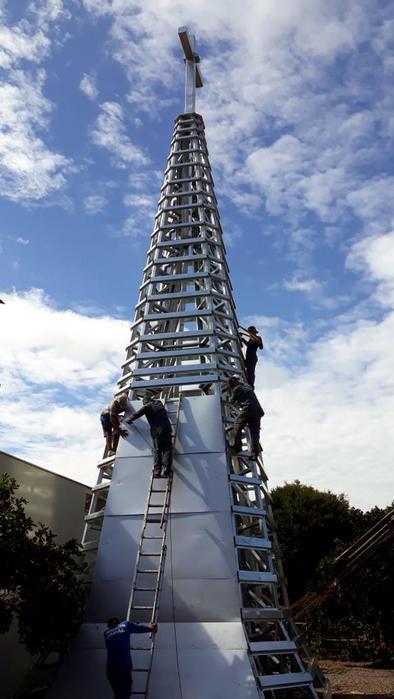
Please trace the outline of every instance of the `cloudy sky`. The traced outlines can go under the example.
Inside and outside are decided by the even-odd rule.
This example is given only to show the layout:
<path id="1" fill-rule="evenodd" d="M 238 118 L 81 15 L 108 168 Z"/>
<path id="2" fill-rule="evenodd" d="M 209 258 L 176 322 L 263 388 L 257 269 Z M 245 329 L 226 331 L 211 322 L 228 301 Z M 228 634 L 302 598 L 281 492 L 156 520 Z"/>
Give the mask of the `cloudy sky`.
<path id="1" fill-rule="evenodd" d="M 345 495 L 357 507 L 387 506 L 393 501 L 394 321 L 394 243 L 393 150 L 394 2 L 361 0 L 288 0 L 187 0 L 0 0 L 0 290 L 1 382 L 1 449 L 90 484 L 94 481 L 103 443 L 97 414 L 113 392 L 126 345 L 175 116 L 183 110 L 183 65 L 176 27 L 188 23 L 197 34 L 205 86 L 199 93 L 198 111 L 203 115 L 240 322 L 258 325 L 266 345 L 259 364 L 257 387 L 265 410 L 263 444 L 271 486 L 295 479 Z"/>

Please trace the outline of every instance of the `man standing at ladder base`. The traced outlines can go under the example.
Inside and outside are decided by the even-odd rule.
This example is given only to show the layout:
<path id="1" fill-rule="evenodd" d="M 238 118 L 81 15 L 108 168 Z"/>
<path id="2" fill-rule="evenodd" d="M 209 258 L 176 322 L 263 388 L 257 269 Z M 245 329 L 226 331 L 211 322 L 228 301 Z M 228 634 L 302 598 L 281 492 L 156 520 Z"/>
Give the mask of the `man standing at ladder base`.
<path id="1" fill-rule="evenodd" d="M 154 477 L 167 477 L 171 474 L 172 460 L 172 433 L 171 424 L 164 406 L 161 400 L 155 398 L 152 394 L 147 392 L 143 398 L 143 407 L 125 421 L 130 424 L 141 416 L 145 415 L 149 423 L 153 442 L 154 464 L 154 468 L 153 473 Z"/>
<path id="2" fill-rule="evenodd" d="M 107 677 L 114 693 L 114 699 L 129 699 L 132 689 L 132 661 L 130 653 L 130 635 L 133 633 L 157 633 L 157 623 L 143 624 L 133 623 L 126 620 L 121 622 L 115 617 L 110 619 L 107 623 L 108 628 L 104 632 L 105 641 L 107 650 Z"/>

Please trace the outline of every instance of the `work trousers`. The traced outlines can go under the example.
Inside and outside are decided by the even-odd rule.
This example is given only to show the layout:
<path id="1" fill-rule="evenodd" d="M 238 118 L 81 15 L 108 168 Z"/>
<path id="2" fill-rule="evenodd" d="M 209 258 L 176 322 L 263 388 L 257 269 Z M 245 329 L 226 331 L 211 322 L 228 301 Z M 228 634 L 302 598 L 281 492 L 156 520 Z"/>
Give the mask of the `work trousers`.
<path id="1" fill-rule="evenodd" d="M 107 667 L 107 677 L 114 693 L 114 699 L 129 699 L 132 689 L 132 678 L 131 669 L 127 668 L 111 668 Z"/>
<path id="2" fill-rule="evenodd" d="M 250 431 L 251 445 L 251 452 L 257 455 L 259 452 L 259 441 L 260 431 L 261 415 L 253 411 L 249 411 L 244 409 L 238 415 L 234 423 L 234 447 L 237 452 L 242 451 L 242 431 L 246 425 L 248 426 Z"/>
<path id="3" fill-rule="evenodd" d="M 251 359 L 247 358 L 245 361 L 246 370 L 247 378 L 247 383 L 253 388 L 254 388 L 255 380 L 255 369 L 257 362 L 257 358 L 253 357 Z"/>
<path id="4" fill-rule="evenodd" d="M 154 468 L 160 470 L 158 469 L 170 470 L 172 465 L 172 431 L 170 426 L 165 425 L 162 427 L 157 427 L 153 430 L 151 432 L 153 442 Z"/>

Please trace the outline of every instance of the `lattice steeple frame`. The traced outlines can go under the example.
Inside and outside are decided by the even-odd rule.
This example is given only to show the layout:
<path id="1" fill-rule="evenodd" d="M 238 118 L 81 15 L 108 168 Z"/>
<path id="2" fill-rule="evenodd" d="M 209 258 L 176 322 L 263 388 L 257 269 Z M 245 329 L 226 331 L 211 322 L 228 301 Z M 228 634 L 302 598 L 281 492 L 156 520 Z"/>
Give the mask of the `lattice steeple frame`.
<path id="1" fill-rule="evenodd" d="M 193 384 L 214 384 L 225 377 L 243 374 L 242 356 L 238 334 L 238 326 L 219 214 L 205 136 L 203 118 L 197 114 L 181 114 L 175 121 L 175 126 L 149 248 L 129 343 L 119 382 L 119 392 L 130 385 L 136 393 L 142 388 L 169 389 L 172 396 L 179 394 L 177 387 Z"/>

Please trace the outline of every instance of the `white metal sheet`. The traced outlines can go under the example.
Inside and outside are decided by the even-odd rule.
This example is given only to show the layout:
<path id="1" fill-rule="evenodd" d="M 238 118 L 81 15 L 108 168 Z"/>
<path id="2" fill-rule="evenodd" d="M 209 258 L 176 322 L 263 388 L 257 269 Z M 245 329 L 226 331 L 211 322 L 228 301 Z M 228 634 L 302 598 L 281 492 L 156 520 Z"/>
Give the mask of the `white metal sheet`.
<path id="1" fill-rule="evenodd" d="M 109 517 L 105 516 L 104 520 L 93 578 L 93 586 L 96 579 L 107 580 L 113 580 L 121 578 L 127 578 L 130 582 L 133 573 L 136 554 L 142 527 L 142 516 L 126 517 L 121 516 L 117 517 Z"/>
<path id="2" fill-rule="evenodd" d="M 92 586 L 85 617 L 85 622 L 103 622 L 114 616 L 124 619 L 126 615 L 129 601 L 131 584 L 129 579 L 119 579 L 115 580 L 96 580 Z"/>
<path id="3" fill-rule="evenodd" d="M 238 584 L 235 578 L 227 579 L 192 579 L 174 580 L 171 586 L 166 578 L 163 583 L 159 612 L 159 622 L 170 622 L 175 618 L 175 622 L 196 622 L 200 621 L 209 622 L 234 622 L 240 620 L 240 605 Z"/>
<path id="4" fill-rule="evenodd" d="M 197 454 L 180 454 L 175 456 L 174 465 L 174 476 L 171 500 L 171 512 L 178 513 L 216 511 L 230 510 L 231 506 L 228 481 L 226 458 L 224 454 L 216 453 L 212 454 L 204 453 Z"/>
<path id="5" fill-rule="evenodd" d="M 227 696 L 233 699 L 258 699 L 259 696 L 246 650 L 223 650 L 219 647 L 215 648 L 187 650 L 178 649 L 178 657 L 182 694 L 185 699 L 196 699 L 202 697 L 206 699 L 222 699 Z"/>
<path id="6" fill-rule="evenodd" d="M 213 454 L 202 453 L 202 454 L 185 454 L 175 455 L 173 464 L 174 474 L 171 501 L 171 511 L 175 513 L 202 512 L 224 510 L 229 512 L 231 505 L 229 491 L 226 458 L 224 454 L 217 453 Z M 143 456 L 139 457 L 127 457 L 116 460 L 105 511 L 107 516 L 114 515 L 140 514 L 144 512 L 152 466 L 152 457 Z M 157 487 L 165 487 L 160 485 L 158 480 Z"/>
<path id="7" fill-rule="evenodd" d="M 126 457 L 139 456 L 149 456 L 152 452 L 152 443 L 149 425 L 145 417 L 143 417 L 130 424 L 122 423 L 122 425 L 128 432 L 127 438 L 120 438 L 117 452 L 117 459 Z M 132 410 L 125 417 L 142 408 L 142 401 L 131 401 Z"/>
<path id="8" fill-rule="evenodd" d="M 224 443 L 223 428 L 221 416 L 220 397 L 215 394 L 201 396 L 183 397 L 182 401 L 175 447 L 175 452 L 182 454 L 214 452 L 223 452 L 225 447 Z"/>
<path id="9" fill-rule="evenodd" d="M 119 515 L 128 515 L 143 514 L 148 493 L 149 480 L 152 472 L 152 456 L 141 456 L 139 457 L 128 457 L 116 459 L 105 511 L 106 516 Z"/>
<path id="10" fill-rule="evenodd" d="M 166 577 L 171 575 L 174 580 L 197 579 L 223 579 L 235 577 L 237 572 L 233 541 L 231 514 L 227 512 L 204 512 L 206 513 L 174 515 L 171 519 L 167 531 L 167 542 L 171 547 L 167 556 L 165 573 Z"/>
<path id="11" fill-rule="evenodd" d="M 48 699 L 85 699 L 92 696 L 96 699 L 113 699 L 113 693 L 106 677 L 106 650 L 94 648 L 92 649 L 73 649 L 62 665 L 57 675 L 53 685 L 47 694 Z"/>

